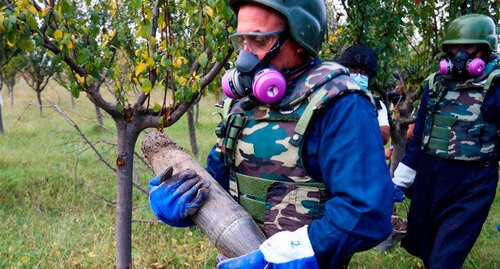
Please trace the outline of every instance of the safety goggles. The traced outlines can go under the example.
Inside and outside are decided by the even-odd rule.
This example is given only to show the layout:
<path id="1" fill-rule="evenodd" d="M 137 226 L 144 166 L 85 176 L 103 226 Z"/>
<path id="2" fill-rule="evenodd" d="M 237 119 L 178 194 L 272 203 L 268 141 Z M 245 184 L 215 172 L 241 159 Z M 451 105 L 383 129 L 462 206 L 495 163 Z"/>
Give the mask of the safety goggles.
<path id="1" fill-rule="evenodd" d="M 278 30 L 269 32 L 252 32 L 236 33 L 229 36 L 230 41 L 236 51 L 244 50 L 256 55 L 262 55 L 267 53 L 275 49 L 280 46 L 278 41 L 284 38 L 280 38 L 284 32 L 286 31 L 282 29 Z"/>

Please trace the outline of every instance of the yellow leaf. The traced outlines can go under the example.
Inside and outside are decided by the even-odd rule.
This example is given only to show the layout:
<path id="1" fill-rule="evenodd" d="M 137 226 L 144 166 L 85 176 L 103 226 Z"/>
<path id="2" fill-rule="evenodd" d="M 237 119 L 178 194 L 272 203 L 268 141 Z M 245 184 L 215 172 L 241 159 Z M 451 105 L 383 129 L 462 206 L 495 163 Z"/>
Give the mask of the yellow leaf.
<path id="1" fill-rule="evenodd" d="M 186 82 L 189 80 L 184 77 L 180 77 L 179 80 L 180 85 L 184 86 L 188 83 Z"/>
<path id="2" fill-rule="evenodd" d="M 147 68 L 147 64 L 141 61 L 136 67 L 135 74 L 137 76 L 141 73 Z"/>
<path id="3" fill-rule="evenodd" d="M 44 9 L 43 9 L 42 13 L 42 17 L 45 17 L 47 12 L 50 10 L 52 10 L 48 7 Z"/>
<path id="4" fill-rule="evenodd" d="M 214 12 L 212 8 L 208 6 L 206 6 L 206 11 L 209 16 L 213 18 L 214 16 Z"/>
<path id="5" fill-rule="evenodd" d="M 104 40 L 109 40 L 109 35 L 108 34 L 104 34 L 103 36 Z"/>
<path id="6" fill-rule="evenodd" d="M 63 36 L 63 32 L 59 29 L 57 29 L 54 33 L 54 38 L 58 41 L 60 41 Z"/>
<path id="7" fill-rule="evenodd" d="M 68 42 L 68 44 L 66 45 L 68 49 L 74 49 L 75 48 L 73 42 Z"/>
<path id="8" fill-rule="evenodd" d="M 155 62 L 151 56 L 150 59 L 149 57 L 146 61 L 148 69 L 149 68 L 154 68 L 155 66 Z"/>
<path id="9" fill-rule="evenodd" d="M 14 47 L 15 46 L 15 42 L 11 42 L 11 41 L 7 39 L 7 43 L 10 47 Z"/>
<path id="10" fill-rule="evenodd" d="M 29 5 L 29 9 L 33 14 L 37 14 L 38 12 L 38 11 L 33 5 Z"/>
<path id="11" fill-rule="evenodd" d="M 156 38 L 154 37 L 150 37 L 150 41 L 152 46 L 156 46 L 157 42 Z"/>
<path id="12" fill-rule="evenodd" d="M 173 63 L 173 66 L 177 68 L 181 66 L 183 62 L 181 58 L 177 58 Z"/>
<path id="13" fill-rule="evenodd" d="M 76 79 L 77 81 L 80 85 L 84 85 L 85 83 L 85 77 L 80 76 L 79 74 L 75 74 Z"/>

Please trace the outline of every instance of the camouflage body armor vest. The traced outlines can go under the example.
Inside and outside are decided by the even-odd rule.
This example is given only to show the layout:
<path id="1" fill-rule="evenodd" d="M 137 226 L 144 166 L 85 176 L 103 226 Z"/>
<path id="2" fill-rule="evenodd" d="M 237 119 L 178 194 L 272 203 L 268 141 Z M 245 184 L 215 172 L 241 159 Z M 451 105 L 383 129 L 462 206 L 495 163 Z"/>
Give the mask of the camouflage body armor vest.
<path id="1" fill-rule="evenodd" d="M 325 62 L 313 67 L 298 78 L 288 89 L 284 99 L 276 105 L 260 105 L 246 97 L 236 101 L 227 99 L 224 104 L 226 116 L 218 127 L 219 146 L 224 160 L 230 168 L 230 193 L 253 217 L 268 237 L 282 230 L 294 230 L 324 215 L 324 205 L 330 196 L 323 183 L 310 177 L 305 169 L 301 156 L 305 132 L 313 115 L 328 102 L 341 94 L 354 91 L 362 93 L 359 87 L 348 75 L 348 70 L 339 64 L 331 62 Z"/>
<path id="2" fill-rule="evenodd" d="M 480 77 L 462 82 L 444 79 L 440 74 L 433 74 L 428 78 L 429 94 L 422 147 L 425 153 L 449 159 L 486 162 L 497 161 L 500 129 L 493 123 L 485 121 L 481 112 L 481 107 L 485 97 L 495 78 L 500 75 L 500 66 L 497 60 L 488 63 L 484 73 Z"/>

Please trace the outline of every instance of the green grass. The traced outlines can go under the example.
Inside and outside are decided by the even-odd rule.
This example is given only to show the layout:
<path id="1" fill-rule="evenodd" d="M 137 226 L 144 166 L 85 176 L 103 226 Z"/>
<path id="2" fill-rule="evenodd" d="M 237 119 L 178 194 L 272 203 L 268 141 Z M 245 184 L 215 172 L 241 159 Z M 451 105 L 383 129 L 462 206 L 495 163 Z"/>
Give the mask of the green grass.
<path id="1" fill-rule="evenodd" d="M 21 80 L 15 89 L 15 104 L 12 108 L 5 90 L 0 92 L 4 98 L 2 112 L 5 133 L 0 138 L 0 268 L 114 268 L 115 207 L 111 204 L 116 200 L 116 179 L 111 170 L 101 163 L 71 126 L 53 109 L 45 106 L 43 117 L 38 114 L 35 94 Z M 217 251 L 198 228 L 178 229 L 154 222 L 133 222 L 133 268 L 214 268 Z M 109 130 L 102 130 L 97 127 L 93 105 L 86 98 L 84 94 L 71 106 L 68 93 L 52 82 L 42 96 L 46 105 L 56 102 L 79 126 L 91 141 L 95 142 L 107 161 L 113 165 L 116 156 L 114 147 L 105 142 L 115 142 L 115 126 L 109 116 L 105 115 L 105 125 Z M 480 237 L 463 268 L 494 268 L 500 265 L 500 235 L 496 230 L 496 225 L 500 220 L 500 201 L 497 197 Z M 419 261 L 397 246 L 393 252 L 387 253 L 371 250 L 353 256 L 351 268 L 419 268 Z M 200 104 L 200 117 L 196 127 L 200 153 L 196 158 L 203 164 L 205 157 L 215 141 L 214 128 L 219 120 L 218 116 L 211 116 L 216 99 L 210 96 Z M 139 220 L 154 220 L 145 194 L 135 189 L 133 218 Z M 164 131 L 186 150 L 190 151 L 186 119 L 182 118 L 177 124 Z M 136 160 L 137 180 L 143 187 L 147 187 L 147 182 L 154 176 L 152 172 Z M 140 154 L 139 146 L 145 134 L 141 134 L 136 148 Z"/>

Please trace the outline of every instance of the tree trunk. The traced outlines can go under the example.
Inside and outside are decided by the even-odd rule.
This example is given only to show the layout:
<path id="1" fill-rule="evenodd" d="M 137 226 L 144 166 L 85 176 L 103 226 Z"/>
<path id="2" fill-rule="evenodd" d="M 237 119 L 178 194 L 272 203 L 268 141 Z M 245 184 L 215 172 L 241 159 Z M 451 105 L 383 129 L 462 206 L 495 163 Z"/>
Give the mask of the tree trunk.
<path id="1" fill-rule="evenodd" d="M 195 115 L 195 123 L 198 123 L 199 119 L 200 108 L 199 107 L 199 103 L 198 101 L 195 105 L 196 110 Z"/>
<path id="2" fill-rule="evenodd" d="M 246 254 L 257 249 L 266 238 L 258 226 L 247 212 L 213 179 L 209 173 L 170 139 L 160 132 L 153 132 L 148 134 L 142 143 L 141 148 L 156 174 L 158 174 L 169 165 L 174 168 L 174 174 L 189 168 L 193 170 L 201 177 L 211 182 L 209 194 L 204 204 L 192 218 L 193 222 L 200 227 L 200 228 L 215 246 L 227 257 L 234 257 Z"/>
<path id="3" fill-rule="evenodd" d="M 194 155 L 198 155 L 198 151 L 196 135 L 195 124 L 194 118 L 193 107 L 191 107 L 187 112 L 187 117 L 189 134 L 191 147 L 192 151 Z"/>
<path id="4" fill-rule="evenodd" d="M 69 91 L 70 95 L 70 100 L 72 108 L 74 108 L 74 104 L 75 106 L 74 101 L 74 97 L 72 91 L 71 90 Z"/>
<path id="5" fill-rule="evenodd" d="M 0 96 L 0 134 L 3 134 L 4 133 L 3 122 L 2 111 L 2 107 L 3 101 L 1 99 L 2 97 Z"/>
<path id="6" fill-rule="evenodd" d="M 103 128 L 104 130 L 103 118 L 101 110 L 99 106 L 95 105 L 95 109 L 98 123 L 102 131 Z M 135 142 L 134 143 L 135 145 Z"/>
<path id="7" fill-rule="evenodd" d="M 116 251 L 115 256 L 117 269 L 132 268 L 131 247 L 132 205 L 132 189 L 133 185 L 132 181 L 133 175 L 134 148 L 138 135 L 132 124 L 128 124 L 123 120 L 116 120 L 118 136 L 117 141 L 117 158 L 116 162 L 117 168 L 117 201 L 116 224 Z"/>
<path id="8" fill-rule="evenodd" d="M 14 83 L 11 85 L 9 85 L 7 86 L 9 94 L 11 107 L 14 107 L 14 93 L 13 95 L 14 87 Z"/>
<path id="9" fill-rule="evenodd" d="M 35 91 L 37 92 L 37 98 L 39 106 L 39 110 L 40 116 L 43 116 L 43 107 L 41 95 L 41 91 L 37 91 L 39 90 Z"/>
<path id="10" fill-rule="evenodd" d="M 408 125 L 402 126 L 401 122 L 397 127 L 396 130 L 396 134 L 397 138 L 395 139 L 394 140 L 393 147 L 393 151 L 391 156 L 390 165 L 390 172 L 392 178 L 395 169 L 404 156 L 407 142 L 407 135 Z"/>

